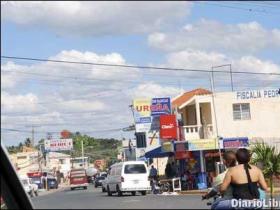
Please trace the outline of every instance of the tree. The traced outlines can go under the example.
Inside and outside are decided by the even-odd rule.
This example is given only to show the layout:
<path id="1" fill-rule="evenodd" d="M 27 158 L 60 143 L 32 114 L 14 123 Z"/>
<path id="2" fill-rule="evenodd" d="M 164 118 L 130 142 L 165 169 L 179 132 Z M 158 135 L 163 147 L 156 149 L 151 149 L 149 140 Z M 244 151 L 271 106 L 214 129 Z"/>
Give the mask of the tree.
<path id="1" fill-rule="evenodd" d="M 31 142 L 30 138 L 26 138 L 25 142 L 24 143 L 25 146 L 30 147 L 31 146 Z"/>
<path id="2" fill-rule="evenodd" d="M 252 163 L 254 164 L 258 164 L 262 170 L 265 177 L 269 179 L 269 180 L 271 199 L 273 199 L 273 177 L 276 176 L 276 177 L 280 175 L 280 152 L 278 151 L 277 150 L 275 146 L 268 146 L 270 145 L 263 143 L 265 142 L 258 142 L 253 146 L 252 151 L 253 155 L 252 156 Z"/>

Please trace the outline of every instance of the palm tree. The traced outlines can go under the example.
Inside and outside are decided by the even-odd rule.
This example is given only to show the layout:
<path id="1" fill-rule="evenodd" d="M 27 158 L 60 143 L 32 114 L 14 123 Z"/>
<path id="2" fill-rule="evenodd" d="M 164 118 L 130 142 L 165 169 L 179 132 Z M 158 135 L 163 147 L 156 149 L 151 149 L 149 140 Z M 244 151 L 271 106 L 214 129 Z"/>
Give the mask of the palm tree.
<path id="1" fill-rule="evenodd" d="M 253 146 L 252 151 L 253 155 L 252 156 L 252 163 L 255 164 L 259 165 L 262 170 L 265 177 L 269 179 L 269 180 L 271 199 L 273 199 L 273 177 L 275 176 L 279 176 L 280 174 L 280 152 L 278 151 L 277 150 L 275 146 L 270 146 L 267 144 L 263 142 L 258 142 Z"/>

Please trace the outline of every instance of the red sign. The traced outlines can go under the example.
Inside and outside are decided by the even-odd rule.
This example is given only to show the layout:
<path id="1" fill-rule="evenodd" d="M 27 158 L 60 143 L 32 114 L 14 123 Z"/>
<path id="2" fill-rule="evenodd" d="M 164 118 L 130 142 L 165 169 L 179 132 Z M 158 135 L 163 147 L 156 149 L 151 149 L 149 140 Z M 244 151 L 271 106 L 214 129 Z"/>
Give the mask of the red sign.
<path id="1" fill-rule="evenodd" d="M 177 139 L 177 130 L 176 115 L 161 115 L 160 118 L 160 138 L 163 139 L 171 140 L 172 139 Z"/>
<path id="2" fill-rule="evenodd" d="M 26 176 L 31 177 L 41 177 L 43 174 L 40 172 L 30 172 L 26 174 L 28 175 Z"/>
<path id="3" fill-rule="evenodd" d="M 179 160 L 182 159 L 187 159 L 192 158 L 192 153 L 189 151 L 178 151 L 180 152 L 175 152 L 175 159 Z"/>

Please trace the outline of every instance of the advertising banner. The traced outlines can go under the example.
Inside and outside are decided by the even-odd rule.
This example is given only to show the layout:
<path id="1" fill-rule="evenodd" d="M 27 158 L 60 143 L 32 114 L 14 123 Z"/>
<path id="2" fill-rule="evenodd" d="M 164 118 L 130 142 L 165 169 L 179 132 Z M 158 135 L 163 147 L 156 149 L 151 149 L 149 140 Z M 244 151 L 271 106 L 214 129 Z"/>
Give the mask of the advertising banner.
<path id="1" fill-rule="evenodd" d="M 137 123 L 139 124 L 135 124 L 135 129 L 137 133 L 143 132 L 147 132 L 150 131 L 151 127 L 151 123 Z"/>
<path id="2" fill-rule="evenodd" d="M 154 98 L 152 99 L 151 108 L 151 115 L 153 116 L 166 115 L 171 114 L 171 101 L 169 97 L 165 97 L 167 98 Z"/>
<path id="3" fill-rule="evenodd" d="M 151 99 L 136 99 L 134 100 L 133 101 L 133 105 L 135 121 L 136 124 L 143 123 L 151 123 L 151 113 L 150 109 L 151 103 Z"/>
<path id="4" fill-rule="evenodd" d="M 188 142 L 184 141 L 185 142 L 174 142 L 175 144 L 175 151 L 178 152 L 188 151 Z"/>
<path id="5" fill-rule="evenodd" d="M 50 152 L 55 151 L 59 151 L 72 150 L 73 148 L 73 140 L 71 139 L 53 139 L 49 140 L 45 140 L 44 144 L 45 150 L 45 151 Z"/>
<path id="6" fill-rule="evenodd" d="M 218 143 L 219 141 L 215 139 L 196 139 L 194 140 L 188 140 L 188 145 L 189 151 L 194 151 L 205 150 L 209 150 L 218 149 Z"/>
<path id="7" fill-rule="evenodd" d="M 168 140 L 177 139 L 177 127 L 176 116 L 174 115 L 161 115 L 160 118 L 160 138 L 164 140 Z"/>
<path id="8" fill-rule="evenodd" d="M 249 141 L 248 137 L 241 137 L 237 138 L 223 138 L 223 147 L 224 149 L 231 148 L 250 147 L 249 146 Z"/>
<path id="9" fill-rule="evenodd" d="M 159 131 L 150 131 L 147 136 L 148 138 L 148 142 L 147 146 L 150 147 L 156 147 L 160 146 Z"/>

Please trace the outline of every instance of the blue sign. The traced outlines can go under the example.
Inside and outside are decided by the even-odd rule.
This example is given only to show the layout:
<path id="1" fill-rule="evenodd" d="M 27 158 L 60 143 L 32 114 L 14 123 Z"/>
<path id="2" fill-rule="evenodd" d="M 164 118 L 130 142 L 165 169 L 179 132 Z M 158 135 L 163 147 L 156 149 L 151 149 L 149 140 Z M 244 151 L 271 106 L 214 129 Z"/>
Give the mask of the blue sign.
<path id="1" fill-rule="evenodd" d="M 249 139 L 246 137 L 242 137 L 238 138 L 223 138 L 223 145 L 224 149 L 231 148 L 235 148 L 248 147 L 249 145 Z"/>
<path id="2" fill-rule="evenodd" d="M 164 115 L 171 114 L 171 101 L 169 97 L 167 98 L 154 98 L 152 99 L 151 110 L 151 115 L 153 116 Z"/>
<path id="3" fill-rule="evenodd" d="M 151 117 L 139 117 L 141 118 L 137 118 L 135 119 L 137 124 L 147 123 L 151 123 Z"/>

